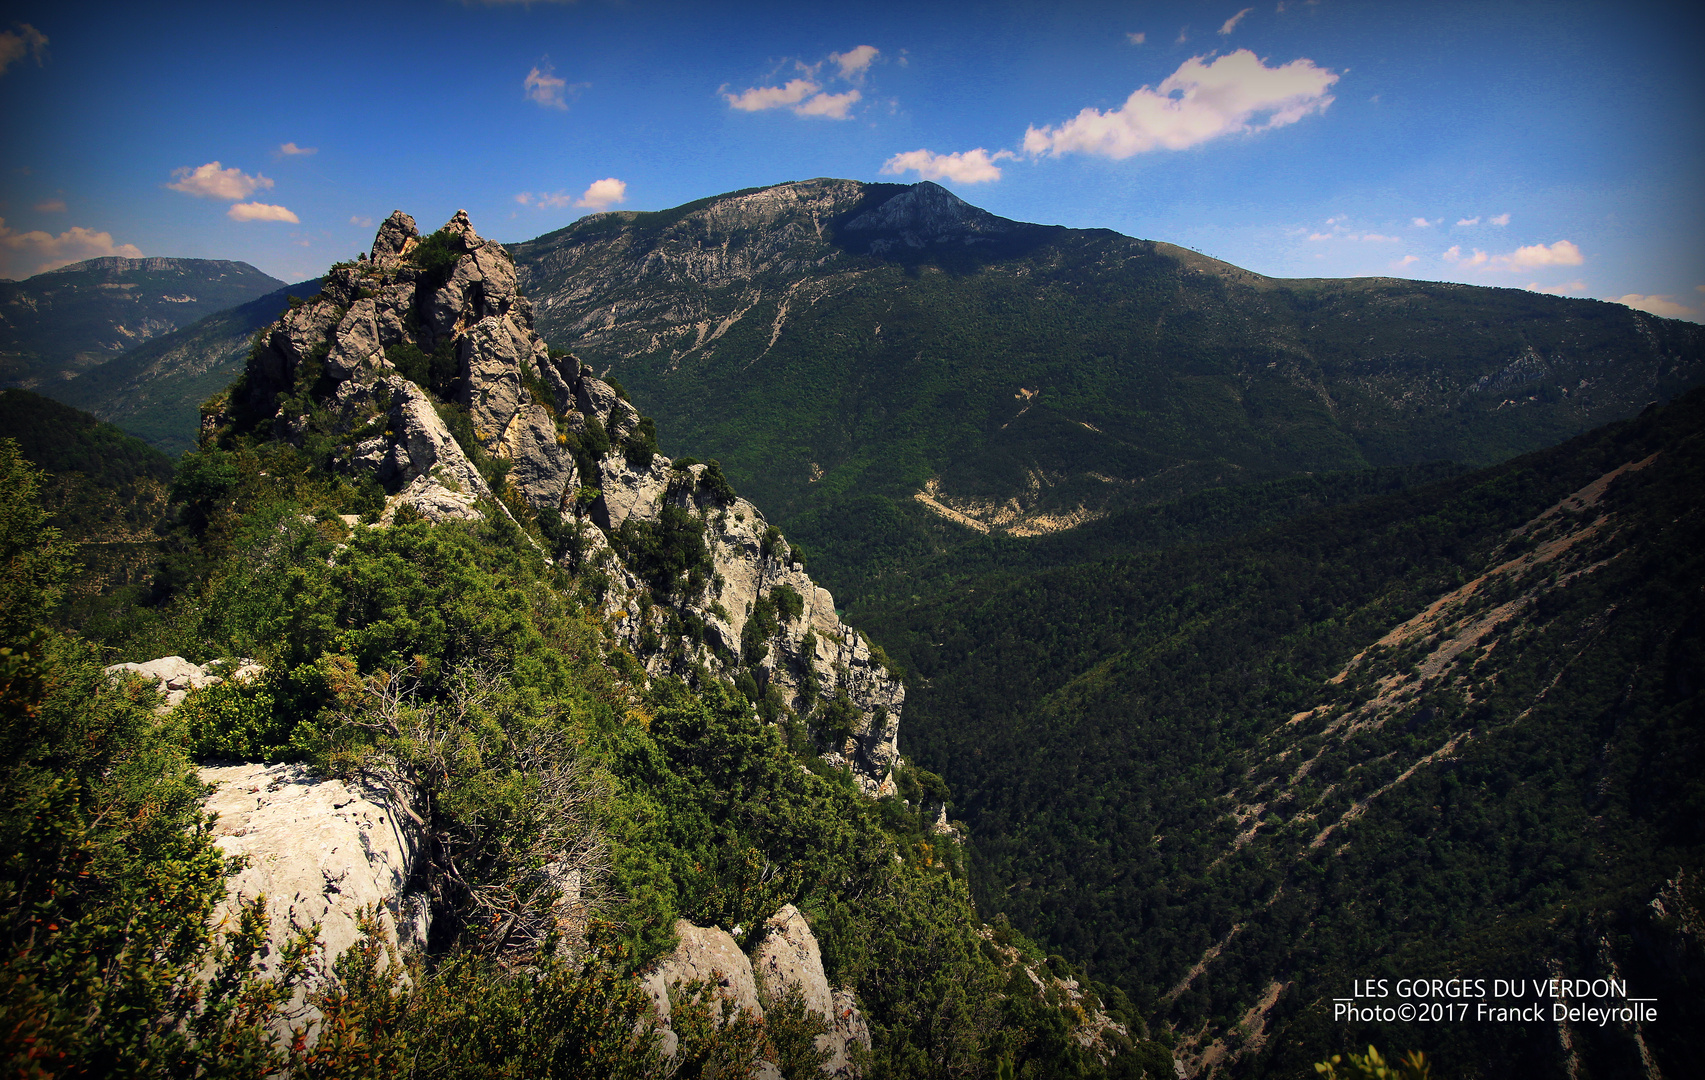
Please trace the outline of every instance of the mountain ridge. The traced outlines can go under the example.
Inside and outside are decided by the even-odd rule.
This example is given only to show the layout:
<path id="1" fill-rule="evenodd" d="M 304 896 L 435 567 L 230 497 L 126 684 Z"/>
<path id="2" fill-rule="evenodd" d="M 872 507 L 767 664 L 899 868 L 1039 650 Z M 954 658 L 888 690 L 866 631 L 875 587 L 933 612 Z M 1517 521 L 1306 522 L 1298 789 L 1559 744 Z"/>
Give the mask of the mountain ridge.
<path id="1" fill-rule="evenodd" d="M 135 346 L 165 336 L 189 324 L 284 285 L 245 262 L 167 257 L 129 258 L 107 256 L 76 263 L 18 281 L 0 283 L 0 382 L 36 388 L 50 387 L 80 375 Z"/>

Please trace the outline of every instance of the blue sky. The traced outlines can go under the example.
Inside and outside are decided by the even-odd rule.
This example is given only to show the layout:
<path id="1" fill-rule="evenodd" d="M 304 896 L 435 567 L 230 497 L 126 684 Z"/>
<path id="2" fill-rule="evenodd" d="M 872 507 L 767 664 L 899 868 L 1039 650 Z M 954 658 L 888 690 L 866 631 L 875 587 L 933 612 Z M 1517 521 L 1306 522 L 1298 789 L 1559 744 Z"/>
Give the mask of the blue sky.
<path id="1" fill-rule="evenodd" d="M 905 182 L 933 178 L 969 201 L 1014 219 L 1114 230 L 1185 245 L 1273 276 L 1396 275 L 1599 296 L 1698 321 L 1705 312 L 1705 14 L 1681 3 L 1413 3 L 1313 0 L 1148 3 L 679 3 L 648 0 L 509 3 L 108 4 L 22 0 L 0 13 L 0 275 L 12 277 L 104 253 L 241 259 L 294 282 L 368 246 L 376 222 L 401 207 L 430 229 L 465 207 L 481 233 L 511 242 L 531 238 L 598 209 L 660 209 L 719 192 L 817 176 Z"/>

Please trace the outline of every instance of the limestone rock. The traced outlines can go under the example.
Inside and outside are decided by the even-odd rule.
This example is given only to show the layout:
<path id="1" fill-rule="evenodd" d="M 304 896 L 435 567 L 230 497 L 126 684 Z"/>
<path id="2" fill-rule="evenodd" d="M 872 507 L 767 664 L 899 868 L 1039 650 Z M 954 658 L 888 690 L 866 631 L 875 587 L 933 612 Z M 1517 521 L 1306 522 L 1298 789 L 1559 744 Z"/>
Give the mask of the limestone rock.
<path id="1" fill-rule="evenodd" d="M 152 682 L 165 699 L 160 711 L 165 712 L 181 704 L 190 690 L 220 684 L 228 677 L 239 682 L 245 682 L 264 675 L 266 668 L 251 660 L 238 660 L 228 673 L 224 661 L 214 660 L 205 665 L 197 665 L 179 656 L 170 656 L 140 663 L 130 662 L 111 665 L 104 669 L 109 676 L 123 672 L 134 674 Z"/>
<path id="2" fill-rule="evenodd" d="M 505 434 L 501 449 L 514 463 L 509 477 L 530 504 L 538 509 L 558 509 L 577 482 L 576 466 L 571 454 L 560 444 L 556 425 L 548 407 L 535 401 L 516 414 Z"/>
<path id="3" fill-rule="evenodd" d="M 674 925 L 678 946 L 642 976 L 641 986 L 652 999 L 660 1027 L 668 1028 L 671 1011 L 671 992 L 693 981 L 703 981 L 709 993 L 726 995 L 737 1009 L 751 1011 L 761 1018 L 762 1010 L 750 962 L 729 933 L 717 927 L 699 927 L 683 919 Z M 673 1057 L 678 1041 L 672 1030 L 665 1030 L 662 1046 L 665 1057 Z"/>
<path id="4" fill-rule="evenodd" d="M 395 264 L 419 242 L 419 234 L 415 219 L 398 209 L 380 226 L 370 253 L 371 260 L 382 265 Z"/>
<path id="5" fill-rule="evenodd" d="M 463 381 L 462 399 L 473 419 L 476 435 L 489 451 L 496 449 L 506 428 L 523 403 L 522 373 L 530 370 L 531 345 L 525 330 L 508 318 L 492 316 L 481 320 L 459 338 L 458 349 Z"/>
<path id="6" fill-rule="evenodd" d="M 773 1003 L 791 988 L 798 988 L 807 1009 L 825 1017 L 830 1031 L 818 1038 L 817 1047 L 831 1055 L 822 1072 L 831 1077 L 851 1077 L 849 1046 L 856 1041 L 868 1049 L 871 1043 L 869 1030 L 850 991 L 831 989 L 824 972 L 819 946 L 805 918 L 791 903 L 787 905 L 765 923 L 766 933 L 753 958 L 760 985 L 760 995 L 766 1004 Z"/>
<path id="7" fill-rule="evenodd" d="M 203 805 L 219 817 L 214 827 L 215 844 L 227 855 L 246 857 L 250 865 L 227 881 L 228 897 L 218 917 L 230 917 L 237 898 L 267 897 L 272 951 L 261 963 L 263 971 L 276 959 L 293 926 L 318 922 L 328 962 L 359 938 L 356 912 L 365 906 L 379 909 L 381 921 L 402 947 L 424 945 L 430 914 L 425 898 L 408 890 L 422 851 L 423 833 L 406 801 L 379 785 L 318 777 L 302 765 L 243 764 L 200 769 L 201 780 L 215 787 Z"/>

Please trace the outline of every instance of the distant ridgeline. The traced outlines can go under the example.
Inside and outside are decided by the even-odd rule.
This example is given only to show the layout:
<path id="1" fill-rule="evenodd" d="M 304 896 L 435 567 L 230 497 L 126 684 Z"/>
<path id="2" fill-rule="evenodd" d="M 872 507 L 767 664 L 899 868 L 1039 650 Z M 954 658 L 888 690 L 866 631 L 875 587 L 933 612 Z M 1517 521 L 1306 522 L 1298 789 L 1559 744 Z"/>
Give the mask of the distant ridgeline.
<path id="1" fill-rule="evenodd" d="M 620 386 L 543 344 L 505 249 L 478 236 L 463 213 L 427 237 L 400 211 L 380 228 L 370 256 L 339 265 L 252 339 L 241 379 L 204 405 L 198 445 L 178 462 L 148 584 L 57 615 L 65 633 L 13 633 L 63 587 L 69 554 L 32 496 L 45 479 L 0 440 L 8 576 L 0 593 L 0 827 L 8 853 L 0 903 L 7 931 L 5 1051 L 19 1070 L 45 1060 L 65 1074 L 110 1075 L 141 1059 L 241 1075 L 819 1076 L 996 1076 L 1171 1077 L 1173 1060 L 1116 986 L 1094 983 L 1011 928 L 977 918 L 966 881 L 965 837 L 940 778 L 900 758 L 897 735 L 905 689 L 888 658 L 840 618 L 780 531 L 734 491 L 716 461 L 671 460 Z M 275 795 L 348 790 L 357 801 L 327 802 L 327 830 L 359 811 L 390 838 L 289 868 L 304 885 L 283 907 L 221 895 L 249 826 L 202 827 L 203 779 L 266 777 L 220 804 L 250 820 Z M 285 912 L 356 889 L 358 872 L 400 850 L 414 860 L 355 928 L 322 926 L 347 946 L 323 979 Z M 112 431 L 40 402 L 6 400 L 35 413 L 37 461 L 124 484 L 56 443 L 102 446 Z M 284 873 L 285 849 L 265 848 L 247 873 Z M 262 772 L 260 762 L 301 762 L 309 771 Z M 412 947 L 388 962 L 393 932 Z"/>
<path id="2" fill-rule="evenodd" d="M 1172 245 L 1096 230 L 1031 225 L 990 215 L 929 182 L 908 186 L 819 179 L 723 195 L 655 213 L 600 213 L 511 249 L 545 339 L 571 346 L 594 370 L 616 370 L 641 409 L 657 417 L 667 451 L 719 456 L 729 477 L 815 556 L 813 567 L 843 601 L 862 595 L 869 576 L 933 549 L 932 524 L 946 520 L 1017 537 L 1042 535 L 1127 508 L 1157 505 L 1203 489 L 1278 477 L 1450 460 L 1480 467 L 1540 448 L 1667 399 L 1705 379 L 1705 328 L 1602 302 L 1505 289 L 1383 278 L 1282 280 L 1264 277 Z"/>
<path id="3" fill-rule="evenodd" d="M 25 386 L 41 390 L 78 377 L 127 350 L 284 285 L 246 263 L 219 260 L 103 257 L 69 265 L 19 281 L 0 281 L 0 385 Z"/>

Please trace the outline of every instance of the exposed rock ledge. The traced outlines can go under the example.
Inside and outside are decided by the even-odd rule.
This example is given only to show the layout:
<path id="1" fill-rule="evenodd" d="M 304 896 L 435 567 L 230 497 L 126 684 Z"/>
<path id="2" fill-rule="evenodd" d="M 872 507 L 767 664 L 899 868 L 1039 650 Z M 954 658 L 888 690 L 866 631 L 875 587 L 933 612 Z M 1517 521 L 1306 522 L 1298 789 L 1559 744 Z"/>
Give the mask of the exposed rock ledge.
<path id="1" fill-rule="evenodd" d="M 244 856 L 249 865 L 227 881 L 228 897 L 217 917 L 231 917 L 237 902 L 265 895 L 270 919 L 271 957 L 275 959 L 293 927 L 318 923 L 329 962 L 359 938 L 357 912 L 364 908 L 376 909 L 387 931 L 405 948 L 425 945 L 431 913 L 425 897 L 410 889 L 422 850 L 421 830 L 412 811 L 393 792 L 372 784 L 319 777 L 303 765 L 254 763 L 200 768 L 200 779 L 214 788 L 203 806 L 219 816 L 213 830 L 216 844 L 227 856 Z"/>
<path id="2" fill-rule="evenodd" d="M 165 699 L 160 711 L 170 710 L 182 702 L 190 690 L 222 683 L 227 676 L 241 683 L 264 674 L 265 668 L 251 660 L 237 660 L 232 671 L 226 672 L 226 663 L 216 659 L 204 665 L 197 665 L 179 656 L 169 656 L 141 663 L 122 663 L 109 666 L 104 669 L 108 675 L 124 672 L 134 674 L 154 683 L 157 690 Z"/>
<path id="3" fill-rule="evenodd" d="M 664 1027 L 663 1054 L 673 1057 L 677 1046 L 676 1035 L 667 1028 L 671 1011 L 671 992 L 694 980 L 703 981 L 712 991 L 726 995 L 738 1009 L 764 1016 L 764 1004 L 772 1004 L 792 989 L 798 989 L 807 1009 L 824 1017 L 829 1031 L 817 1038 L 817 1047 L 831 1056 L 822 1068 L 825 1076 L 849 1078 L 857 1075 L 851 1058 L 854 1044 L 870 1049 L 871 1035 L 850 991 L 830 988 L 822 964 L 819 946 L 804 916 L 790 903 L 765 923 L 765 933 L 752 959 L 744 954 L 729 932 L 718 927 L 700 927 L 681 919 L 675 925 L 679 946 L 647 971 L 643 984 Z M 758 1074 L 768 1080 L 780 1074 L 767 1064 Z"/>

